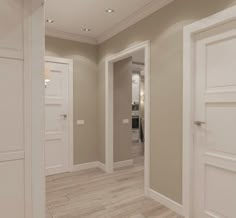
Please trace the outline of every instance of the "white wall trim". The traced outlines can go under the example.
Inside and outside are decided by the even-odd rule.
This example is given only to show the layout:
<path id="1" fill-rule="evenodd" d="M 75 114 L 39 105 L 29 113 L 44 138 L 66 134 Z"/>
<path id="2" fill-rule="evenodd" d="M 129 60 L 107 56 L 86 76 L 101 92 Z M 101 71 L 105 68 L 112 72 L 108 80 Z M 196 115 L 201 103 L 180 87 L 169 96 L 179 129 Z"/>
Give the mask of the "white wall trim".
<path id="1" fill-rule="evenodd" d="M 144 42 L 137 44 L 126 49 L 116 54 L 110 56 L 106 58 L 105 65 L 105 125 L 105 160 L 106 172 L 112 173 L 114 168 L 113 153 L 113 63 L 126 58 L 133 54 L 133 53 L 138 51 L 144 49 L 145 53 L 145 152 L 144 175 L 144 187 L 145 193 L 147 196 L 150 185 L 150 42 L 145 40 Z"/>
<path id="2" fill-rule="evenodd" d="M 68 154 L 69 152 L 68 163 L 68 171 L 70 171 L 73 169 L 74 165 L 74 131 L 73 133 L 74 125 L 73 106 L 74 105 L 73 92 L 73 60 L 69 59 L 60 58 L 56 57 L 46 56 L 45 59 L 45 61 L 51 62 L 55 63 L 68 64 L 69 68 L 69 90 L 68 95 L 69 93 L 68 100 L 69 103 L 68 108 L 68 125 L 69 131 L 68 129 L 69 136 L 68 134 L 69 145 L 69 149 Z"/>
<path id="3" fill-rule="evenodd" d="M 99 162 L 95 161 L 96 162 L 91 162 L 82 164 L 74 165 L 72 170 L 73 172 L 83 170 L 89 169 L 98 168 L 99 164 Z"/>
<path id="4" fill-rule="evenodd" d="M 29 149 L 26 149 L 25 156 L 28 161 L 24 162 L 31 171 L 30 178 L 25 178 L 32 184 L 26 184 L 26 187 L 31 185 L 31 196 L 25 200 L 27 201 L 25 212 L 25 218 L 45 218 L 46 213 L 45 186 L 45 168 L 44 155 L 45 157 L 44 148 L 44 99 L 44 77 L 43 79 L 44 65 L 45 26 L 44 11 L 44 5 L 43 0 L 25 0 L 25 4 L 29 4 L 29 11 L 31 15 L 27 21 L 29 26 L 28 39 L 24 42 L 30 46 L 24 52 L 29 55 L 28 66 L 30 77 L 28 80 L 28 86 L 26 83 L 26 91 L 30 93 L 30 98 L 26 99 L 26 103 L 29 103 L 30 108 L 26 115 L 29 119 L 26 124 L 30 123 L 28 133 L 32 136 L 27 140 L 26 145 Z M 31 207 L 30 211 L 26 210 Z"/>
<path id="5" fill-rule="evenodd" d="M 194 82 L 193 59 L 194 36 L 198 33 L 231 21 L 236 19 L 236 6 L 232 6 L 234 7 L 229 8 L 207 18 L 201 20 L 185 27 L 184 30 L 184 35 L 183 74 L 183 213 L 185 218 L 189 218 L 193 217 L 193 174 L 194 164 L 193 166 L 194 148 L 193 136 L 194 132 L 193 124 L 194 118 L 193 114 L 194 100 Z"/>
<path id="6" fill-rule="evenodd" d="M 29 160 L 24 163 L 31 169 L 30 179 L 31 187 L 32 187 L 31 196 L 27 200 L 25 218 L 44 218 L 46 213 L 45 186 L 45 177 L 44 148 L 43 143 L 44 145 L 44 81 L 43 77 L 44 65 L 44 56 L 45 34 L 44 5 L 42 0 L 25 0 L 25 4 L 29 3 L 29 11 L 31 15 L 28 20 L 29 30 L 28 40 L 27 38 L 24 45 L 29 44 L 29 48 L 24 52 L 30 56 L 28 62 L 29 66 L 28 70 L 29 70 L 30 77 L 28 81 L 28 85 L 26 84 L 26 91 L 30 92 L 30 98 L 25 100 L 30 104 L 30 108 L 26 116 L 30 118 L 26 123 L 30 122 L 29 127 L 30 129 L 28 133 L 31 135 L 25 146 L 30 147 L 28 151 L 25 151 L 25 158 Z M 31 207 L 30 211 L 26 210 Z M 27 187 L 30 184 L 26 184 Z"/>
<path id="7" fill-rule="evenodd" d="M 129 159 L 131 160 L 128 160 L 117 162 L 114 163 L 114 168 L 119 168 L 123 167 L 132 166 L 134 162 L 133 159 Z"/>
<path id="8" fill-rule="evenodd" d="M 2 157 L 0 156 L 0 161 L 14 160 L 20 158 L 25 159 L 25 202 L 25 217 L 28 218 L 33 216 L 33 200 L 32 196 L 33 190 L 33 183 L 34 181 L 32 167 L 33 169 L 33 163 L 32 159 L 33 155 L 32 150 L 33 152 L 32 141 L 32 133 L 33 129 L 32 122 L 33 121 L 32 116 L 33 111 L 32 104 L 33 104 L 32 93 L 33 89 L 32 88 L 32 69 L 31 65 L 37 61 L 32 58 L 31 53 L 32 46 L 30 42 L 32 39 L 31 30 L 32 32 L 31 22 L 32 22 L 30 14 L 32 10 L 32 3 L 28 0 L 24 0 L 24 17 L 28 19 L 24 19 L 24 50 L 23 54 L 24 62 L 24 139 L 25 147 L 24 151 L 20 151 L 10 152 Z M 43 181 L 42 179 L 39 182 L 41 186 Z M 38 86 L 34 91 L 38 92 Z M 39 199 L 43 201 L 45 199 Z M 38 177 L 42 178 L 41 175 Z M 38 115 L 42 115 L 41 113 Z"/>
<path id="9" fill-rule="evenodd" d="M 164 7 L 174 1 L 175 0 L 155 0 L 153 1 L 152 1 L 144 7 L 139 10 L 127 18 L 123 20 L 119 23 L 110 29 L 109 29 L 97 38 L 98 45 L 104 42 L 124 30 L 140 21 L 146 17 L 150 15 Z"/>
<path id="10" fill-rule="evenodd" d="M 56 37 L 57 38 L 69 40 L 76 41 L 83 43 L 93 44 L 95 45 L 97 44 L 97 40 L 94 38 L 80 35 L 71 33 L 69 33 L 58 30 L 46 28 L 46 36 Z"/>
<path id="11" fill-rule="evenodd" d="M 169 4 L 173 2 L 175 0 L 154 0 L 142 8 L 137 11 L 133 14 L 119 23 L 115 25 L 111 28 L 109 29 L 99 36 L 95 38 L 79 35 L 77 34 L 69 33 L 47 27 L 46 30 L 46 35 L 58 38 L 65 39 L 82 42 L 83 43 L 96 44 L 100 44 L 111 38 L 117 34 L 128 28 L 133 25 L 145 18 L 164 7 Z"/>
<path id="12" fill-rule="evenodd" d="M 72 171 L 73 172 L 84 170 L 96 168 L 98 168 L 104 171 L 105 171 L 105 165 L 102 163 L 98 161 L 94 161 L 96 162 L 91 162 L 82 164 L 74 165 Z"/>
<path id="13" fill-rule="evenodd" d="M 23 151 L 16 151 L 12 152 L 8 152 L 0 153 L 0 162 L 3 162 L 15 160 L 25 159 L 25 153 L 27 152 Z"/>
<path id="14" fill-rule="evenodd" d="M 100 162 L 98 162 L 98 168 L 104 171 L 105 172 L 106 172 L 106 168 L 104 163 Z"/>
<path id="15" fill-rule="evenodd" d="M 159 193 L 151 189 L 149 189 L 149 197 L 163 205 L 180 215 L 183 216 L 183 209 L 182 205 L 174 201 Z"/>

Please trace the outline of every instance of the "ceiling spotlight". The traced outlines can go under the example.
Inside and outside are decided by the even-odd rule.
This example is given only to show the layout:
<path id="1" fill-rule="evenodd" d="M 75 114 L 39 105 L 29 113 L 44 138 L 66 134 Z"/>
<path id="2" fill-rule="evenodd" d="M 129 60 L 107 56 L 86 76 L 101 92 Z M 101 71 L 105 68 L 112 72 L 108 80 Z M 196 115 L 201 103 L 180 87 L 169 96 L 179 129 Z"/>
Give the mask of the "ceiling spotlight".
<path id="1" fill-rule="evenodd" d="M 92 30 L 88 28 L 86 28 L 82 29 L 86 32 L 90 32 Z"/>
<path id="2" fill-rule="evenodd" d="M 109 13 L 113 13 L 115 11 L 112 9 L 107 9 L 106 12 Z"/>
<path id="3" fill-rule="evenodd" d="M 54 20 L 50 19 L 47 19 L 46 22 L 49 23 L 54 23 Z"/>

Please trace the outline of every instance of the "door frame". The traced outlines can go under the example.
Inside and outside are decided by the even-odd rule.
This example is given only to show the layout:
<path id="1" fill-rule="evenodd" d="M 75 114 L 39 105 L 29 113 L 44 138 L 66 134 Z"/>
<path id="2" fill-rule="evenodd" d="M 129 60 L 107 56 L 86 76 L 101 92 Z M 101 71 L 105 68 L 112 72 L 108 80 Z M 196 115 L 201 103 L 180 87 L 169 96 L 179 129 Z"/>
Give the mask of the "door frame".
<path id="1" fill-rule="evenodd" d="M 74 125 L 73 106 L 74 103 L 73 98 L 73 60 L 71 59 L 60 58 L 51 56 L 45 56 L 45 62 L 49 62 L 63 64 L 67 64 L 69 67 L 68 82 L 69 80 L 68 89 L 68 139 L 69 143 L 68 154 L 69 152 L 68 161 L 68 167 L 67 171 L 70 172 L 74 171 L 73 170 L 74 164 L 74 131 Z"/>
<path id="2" fill-rule="evenodd" d="M 193 201 L 194 193 L 193 195 L 194 165 L 193 159 L 194 157 L 194 139 L 193 141 L 194 133 L 194 113 L 193 115 L 194 107 L 194 80 L 195 82 L 194 73 L 194 51 L 195 35 L 203 31 L 205 31 L 236 19 L 236 6 L 234 6 L 216 14 L 199 21 L 187 26 L 184 28 L 183 63 L 183 211 L 185 218 L 193 218 Z"/>
<path id="3" fill-rule="evenodd" d="M 105 169 L 107 173 L 112 173 L 114 168 L 113 139 L 113 72 L 113 64 L 116 62 L 126 58 L 130 56 L 131 54 L 140 50 L 145 50 L 145 152 L 144 175 L 144 186 L 145 194 L 148 195 L 148 191 L 150 186 L 150 41 L 144 41 L 144 42 L 137 44 L 126 49 L 120 52 L 110 56 L 106 58 L 105 63 L 105 123 Z"/>

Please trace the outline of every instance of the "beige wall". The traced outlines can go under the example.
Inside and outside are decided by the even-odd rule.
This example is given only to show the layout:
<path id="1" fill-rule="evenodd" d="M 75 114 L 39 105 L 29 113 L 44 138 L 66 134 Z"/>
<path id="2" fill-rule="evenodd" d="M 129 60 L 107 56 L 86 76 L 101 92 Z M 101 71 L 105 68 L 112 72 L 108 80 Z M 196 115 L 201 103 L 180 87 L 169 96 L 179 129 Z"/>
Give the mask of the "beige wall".
<path id="1" fill-rule="evenodd" d="M 46 37 L 46 55 L 51 56 L 73 59 L 74 67 L 74 164 L 78 164 L 90 162 L 97 161 L 97 133 L 96 129 L 97 125 L 97 120 L 96 116 L 97 106 L 96 96 L 97 88 L 97 46 L 76 42 L 49 37 Z M 76 120 L 85 120 L 85 126 L 76 126 Z"/>
<path id="2" fill-rule="evenodd" d="M 183 27 L 188 24 L 217 12 L 236 3 L 236 0 L 174 0 L 176 1 L 164 8 L 107 41 L 99 46 L 99 64 L 98 87 L 98 147 L 99 160 L 104 162 L 105 158 L 105 80 L 104 60 L 106 56 L 116 53 L 136 43 L 146 40 L 151 40 L 151 188 L 160 193 L 180 203 L 182 202 L 182 83 L 183 39 Z"/>
<path id="3" fill-rule="evenodd" d="M 75 164 L 90 162 L 98 160 L 105 162 L 105 63 L 104 61 L 106 56 L 116 53 L 136 43 L 146 40 L 151 40 L 151 188 L 160 193 L 180 203 L 182 202 L 182 105 L 182 68 L 183 26 L 210 15 L 232 5 L 236 4 L 236 0 L 174 0 L 176 1 L 107 41 L 99 46 L 92 45 L 49 37 L 46 37 L 46 55 L 73 59 L 74 63 L 74 123 L 79 119 L 84 119 L 86 123 L 85 126 L 80 126 L 74 125 L 74 154 Z M 98 59 L 98 70 L 97 67 L 97 57 Z"/>
<path id="4" fill-rule="evenodd" d="M 131 123 L 132 113 L 132 57 L 125 59 L 118 62 L 114 63 L 114 77 L 113 81 L 114 81 L 113 85 L 114 93 L 113 92 L 114 100 L 113 98 L 114 106 L 114 162 L 118 162 L 127 160 L 131 159 L 132 134 L 132 127 Z M 129 119 L 130 122 L 128 124 L 124 124 L 123 121 L 125 119 Z"/>

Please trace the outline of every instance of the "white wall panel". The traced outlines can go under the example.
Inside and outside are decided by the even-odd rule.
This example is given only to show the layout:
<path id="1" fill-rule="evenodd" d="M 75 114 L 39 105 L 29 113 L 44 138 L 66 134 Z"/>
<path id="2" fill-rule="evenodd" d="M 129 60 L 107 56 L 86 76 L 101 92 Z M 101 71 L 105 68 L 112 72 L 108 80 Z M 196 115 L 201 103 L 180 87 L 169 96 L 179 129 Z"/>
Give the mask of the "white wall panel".
<path id="1" fill-rule="evenodd" d="M 23 0 L 0 0 L 0 29 L 1 27 L 0 36 L 0 56 L 5 57 L 19 57 L 23 58 L 23 27 L 24 29 L 23 22 L 23 17 L 24 13 L 23 6 Z"/>
<path id="2" fill-rule="evenodd" d="M 43 155 L 42 149 L 44 144 L 41 142 L 42 134 L 42 122 L 32 123 L 33 111 L 41 121 L 43 119 L 42 113 L 43 109 L 38 106 L 32 108 L 37 104 L 43 102 L 43 94 L 40 92 L 43 87 L 43 82 L 38 79 L 43 77 L 43 44 L 42 40 L 44 36 L 43 25 L 43 0 L 0 0 L 0 200 L 0 218 L 44 218 L 44 174 L 40 171 L 42 163 Z M 38 83 L 33 84 L 36 79 Z M 36 101 L 32 103 L 34 97 Z M 34 152 L 38 155 L 33 156 Z"/>
<path id="3" fill-rule="evenodd" d="M 7 152 L 19 150 L 23 150 L 23 139 L 24 135 L 23 128 L 24 130 L 23 115 L 23 97 L 24 99 L 23 92 L 23 61 L 19 60 L 7 59 L 0 58 L 0 98 L 1 102 L 0 107 L 0 136 L 1 134 L 0 141 L 0 152 Z"/>
<path id="4" fill-rule="evenodd" d="M 24 208 L 24 161 L 22 160 L 16 160 L 14 161 L 0 162 L 0 217 L 3 218 L 25 218 L 24 213 L 25 215 Z"/>

